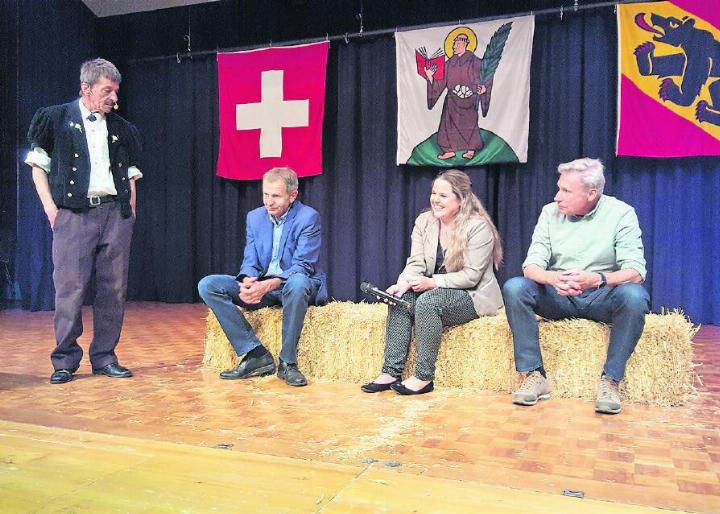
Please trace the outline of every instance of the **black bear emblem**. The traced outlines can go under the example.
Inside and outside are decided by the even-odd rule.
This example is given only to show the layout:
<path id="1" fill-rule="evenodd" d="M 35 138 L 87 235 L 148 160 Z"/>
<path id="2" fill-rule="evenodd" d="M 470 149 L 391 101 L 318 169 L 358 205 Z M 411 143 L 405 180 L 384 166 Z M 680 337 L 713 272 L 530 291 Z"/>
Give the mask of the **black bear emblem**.
<path id="1" fill-rule="evenodd" d="M 681 19 L 650 14 L 650 24 L 645 19 L 645 13 L 638 13 L 635 18 L 635 23 L 642 29 L 655 34 L 653 41 L 679 48 L 681 52 L 667 55 L 655 55 L 655 43 L 648 41 L 638 46 L 634 52 L 640 74 L 646 76 L 655 75 L 662 78 L 657 96 L 664 101 L 669 101 L 681 106 L 690 107 L 699 96 L 703 86 L 707 85 L 710 94 L 711 104 L 703 99 L 696 104 L 695 115 L 699 122 L 706 122 L 720 126 L 720 80 L 715 80 L 720 77 L 720 42 L 716 41 L 711 32 L 695 28 L 696 20 L 688 17 Z M 680 77 L 679 84 L 669 77 Z"/>

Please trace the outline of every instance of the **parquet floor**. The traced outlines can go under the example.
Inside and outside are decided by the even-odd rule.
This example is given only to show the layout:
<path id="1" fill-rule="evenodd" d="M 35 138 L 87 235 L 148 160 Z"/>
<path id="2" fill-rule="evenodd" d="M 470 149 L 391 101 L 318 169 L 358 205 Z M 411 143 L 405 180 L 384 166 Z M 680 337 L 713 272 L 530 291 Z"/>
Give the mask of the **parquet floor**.
<path id="1" fill-rule="evenodd" d="M 686 406 L 671 409 L 626 404 L 620 416 L 595 415 L 591 402 L 553 399 L 528 409 L 512 405 L 506 395 L 438 389 L 430 395 L 408 398 L 389 393 L 366 395 L 354 384 L 312 383 L 306 388 L 292 389 L 273 377 L 244 381 L 220 381 L 214 372 L 201 370 L 205 306 L 131 302 L 127 309 L 124 333 L 118 352 L 121 362 L 133 370 L 135 378 L 120 381 L 91 375 L 86 361 L 73 382 L 62 385 L 49 385 L 52 313 L 0 311 L 0 448 L 18 434 L 33 434 L 31 440 L 57 441 L 63 433 L 80 434 L 90 448 L 97 438 L 117 437 L 114 447 L 104 438 L 101 447 L 110 452 L 147 445 L 171 445 L 175 452 L 198 452 L 201 460 L 217 454 L 219 467 L 228 454 L 252 462 L 273 458 L 355 476 L 366 472 L 373 478 L 366 483 L 354 483 L 355 490 L 371 494 L 375 488 L 397 482 L 399 488 L 361 509 L 341 507 L 339 494 L 331 507 L 321 491 L 303 512 L 406 512 L 415 501 L 417 512 L 440 511 L 417 499 L 440 484 L 446 484 L 445 493 L 479 486 L 498 487 L 538 504 L 560 496 L 564 489 L 584 491 L 585 499 L 705 513 L 720 513 L 720 327 L 703 327 L 696 337 L 696 359 L 703 382 L 698 397 Z M 0 491 L 7 487 L 9 463 L 0 456 Z M 398 491 L 406 491 L 404 508 L 398 505 Z M 85 312 L 86 330 L 91 332 L 91 311 Z M 480 512 L 468 498 L 468 512 Z M 86 349 L 90 339 L 87 333 L 80 342 Z M 545 500 L 533 499 L 537 493 L 546 493 Z"/>

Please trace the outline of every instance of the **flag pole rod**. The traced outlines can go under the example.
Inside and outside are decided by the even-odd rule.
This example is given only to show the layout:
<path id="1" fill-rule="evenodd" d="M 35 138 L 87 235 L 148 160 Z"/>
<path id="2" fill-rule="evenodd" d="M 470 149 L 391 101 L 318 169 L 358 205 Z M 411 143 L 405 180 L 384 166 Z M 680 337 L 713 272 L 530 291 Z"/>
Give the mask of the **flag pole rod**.
<path id="1" fill-rule="evenodd" d="M 242 46 L 222 49 L 195 51 L 168 55 L 128 59 L 127 64 L 142 63 L 170 59 L 176 59 L 179 63 L 184 58 L 202 57 L 222 52 L 234 52 L 252 50 L 270 47 L 280 47 L 316 43 L 326 41 L 335 42 L 342 41 L 347 44 L 351 40 L 377 37 L 402 32 L 414 30 L 447 26 L 452 23 L 446 21 L 434 23 L 390 28 L 320 37 L 315 37 L 267 43 L 258 43 Z M 513 13 L 470 19 L 464 19 L 458 20 L 457 25 L 470 24 L 530 15 L 541 16 L 566 13 L 572 9 L 573 12 L 614 6 L 622 4 L 645 3 L 654 3 L 662 0 L 617 0 L 615 1 L 606 1 L 589 4 L 571 6 L 567 9 L 563 6 L 519 13 Z"/>

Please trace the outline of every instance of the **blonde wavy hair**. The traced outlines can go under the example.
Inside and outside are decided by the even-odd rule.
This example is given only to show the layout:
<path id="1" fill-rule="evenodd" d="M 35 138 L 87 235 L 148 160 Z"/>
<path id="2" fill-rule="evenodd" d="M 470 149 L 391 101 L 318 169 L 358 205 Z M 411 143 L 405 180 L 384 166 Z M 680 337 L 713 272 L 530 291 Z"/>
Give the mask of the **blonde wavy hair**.
<path id="1" fill-rule="evenodd" d="M 496 227 L 478 197 L 473 193 L 471 180 L 467 174 L 459 170 L 452 169 L 441 173 L 435 178 L 433 185 L 438 180 L 442 180 L 450 184 L 453 192 L 460 201 L 460 208 L 455 217 L 455 226 L 445 253 L 445 267 L 449 272 L 458 271 L 463 268 L 467 246 L 468 230 L 473 220 L 482 219 L 490 228 L 493 238 L 493 260 L 494 268 L 498 269 L 503 260 L 503 253 L 501 240 Z"/>

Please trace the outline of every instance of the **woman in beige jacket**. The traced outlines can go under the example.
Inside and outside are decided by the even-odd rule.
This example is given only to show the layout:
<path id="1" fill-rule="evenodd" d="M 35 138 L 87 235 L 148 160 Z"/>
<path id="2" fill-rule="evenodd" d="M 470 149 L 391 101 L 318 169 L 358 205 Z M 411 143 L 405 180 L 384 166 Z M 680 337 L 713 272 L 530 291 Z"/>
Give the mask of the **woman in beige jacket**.
<path id="1" fill-rule="evenodd" d="M 456 170 L 450 170 L 440 174 L 434 181 L 430 199 L 431 209 L 417 216 L 412 234 L 411 254 L 396 283 L 386 291 L 411 303 L 410 311 L 401 305 L 389 306 L 386 328 L 384 365 L 381 373 L 374 381 L 362 386 L 363 391 L 373 393 L 392 389 L 402 395 L 423 394 L 432 391 L 435 368 L 443 326 L 459 325 L 485 315 L 495 315 L 503 306 L 502 296 L 494 271 L 502 261 L 502 245 L 497 230 L 480 201 L 471 189 L 471 181 L 466 173 Z M 415 374 L 404 381 L 400 379 L 406 363 L 414 323 L 417 354 Z"/>

